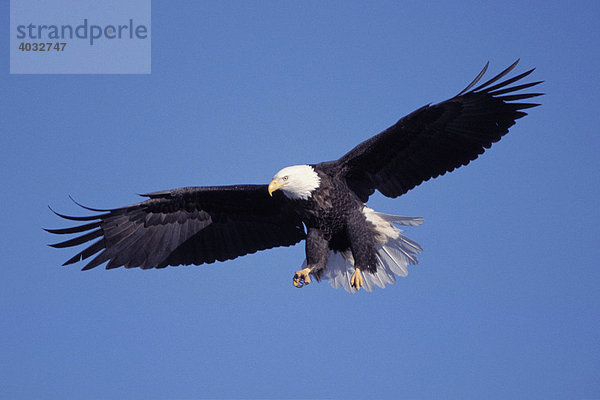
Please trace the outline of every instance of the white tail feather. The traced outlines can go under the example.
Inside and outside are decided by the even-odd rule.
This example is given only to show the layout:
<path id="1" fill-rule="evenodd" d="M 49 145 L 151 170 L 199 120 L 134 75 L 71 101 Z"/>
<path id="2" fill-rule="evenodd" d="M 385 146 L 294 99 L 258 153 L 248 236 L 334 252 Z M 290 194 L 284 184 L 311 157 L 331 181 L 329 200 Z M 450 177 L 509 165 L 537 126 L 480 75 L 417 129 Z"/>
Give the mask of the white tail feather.
<path id="1" fill-rule="evenodd" d="M 422 252 L 422 248 L 417 243 L 401 234 L 402 231 L 393 225 L 414 226 L 420 225 L 424 220 L 419 217 L 404 217 L 375 212 L 375 211 L 365 206 L 363 212 L 367 220 L 375 226 L 377 246 L 377 272 L 373 274 L 366 271 L 362 271 L 365 290 L 370 291 L 374 290 L 375 286 L 382 288 L 395 282 L 395 276 L 406 276 L 408 272 L 407 266 L 417 264 L 418 262 L 416 255 Z M 328 264 L 321 278 L 326 280 L 336 289 L 342 287 L 350 293 L 355 293 L 356 289 L 350 285 L 350 279 L 354 271 L 354 260 L 350 251 L 341 253 L 330 250 Z M 301 267 L 306 268 L 306 259 Z"/>

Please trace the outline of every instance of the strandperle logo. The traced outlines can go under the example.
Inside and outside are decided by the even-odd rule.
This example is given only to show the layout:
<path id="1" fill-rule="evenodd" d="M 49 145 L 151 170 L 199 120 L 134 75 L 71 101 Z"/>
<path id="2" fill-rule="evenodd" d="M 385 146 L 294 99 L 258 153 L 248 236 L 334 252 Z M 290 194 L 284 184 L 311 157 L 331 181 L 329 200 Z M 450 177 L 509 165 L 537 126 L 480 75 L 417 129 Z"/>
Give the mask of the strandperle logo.
<path id="1" fill-rule="evenodd" d="M 103 25 L 89 24 L 87 18 L 84 18 L 82 23 L 78 25 L 47 25 L 30 23 L 27 25 L 16 25 L 17 39 L 36 40 L 61 40 L 74 39 L 87 40 L 92 47 L 96 41 L 105 39 L 110 40 L 123 40 L 146 39 L 148 36 L 148 29 L 146 25 L 142 24 L 136 24 L 133 19 L 129 19 L 126 24 L 109 24 Z"/>

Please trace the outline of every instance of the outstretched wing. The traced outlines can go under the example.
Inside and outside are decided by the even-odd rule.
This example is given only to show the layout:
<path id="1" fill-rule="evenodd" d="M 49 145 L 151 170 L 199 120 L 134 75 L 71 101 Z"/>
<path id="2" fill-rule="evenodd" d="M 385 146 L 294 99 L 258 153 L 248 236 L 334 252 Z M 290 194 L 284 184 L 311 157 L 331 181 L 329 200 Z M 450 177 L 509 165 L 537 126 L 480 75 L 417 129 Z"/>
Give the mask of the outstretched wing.
<path id="1" fill-rule="evenodd" d="M 365 203 L 376 189 L 389 198 L 400 196 L 421 183 L 451 171 L 474 160 L 507 132 L 517 119 L 527 115 L 523 110 L 540 104 L 513 102 L 542 95 L 538 93 L 514 94 L 514 92 L 534 86 L 542 82 L 533 82 L 507 87 L 530 74 L 533 69 L 494 85 L 517 65 L 518 61 L 490 80 L 472 89 L 486 72 L 489 62 L 471 84 L 455 97 L 432 106 L 427 105 L 406 116 L 389 128 L 359 145 L 335 162 L 340 174 L 345 177 L 348 185 Z"/>
<path id="2" fill-rule="evenodd" d="M 110 210 L 85 209 L 102 213 L 93 216 L 75 217 L 57 214 L 66 219 L 87 223 L 70 228 L 46 230 L 54 234 L 83 234 L 74 238 L 50 246 L 58 248 L 72 247 L 100 238 L 63 264 L 70 264 L 96 255 L 83 269 L 91 269 L 107 261 L 106 269 L 123 266 L 127 268 L 140 267 L 145 269 L 179 265 L 211 263 L 217 260 L 222 261 L 269 248 L 292 245 L 305 238 L 304 228 L 301 221 L 293 211 L 283 195 L 276 193 L 270 198 L 266 185 L 240 185 L 216 187 L 192 187 L 147 194 L 148 200 L 126 207 Z"/>

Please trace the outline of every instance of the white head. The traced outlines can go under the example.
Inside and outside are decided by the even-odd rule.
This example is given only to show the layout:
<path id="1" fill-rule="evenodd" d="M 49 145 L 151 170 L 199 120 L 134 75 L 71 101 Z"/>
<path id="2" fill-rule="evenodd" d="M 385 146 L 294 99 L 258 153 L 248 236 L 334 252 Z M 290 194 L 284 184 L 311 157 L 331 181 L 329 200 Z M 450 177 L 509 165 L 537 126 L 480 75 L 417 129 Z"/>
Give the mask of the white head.
<path id="1" fill-rule="evenodd" d="M 268 188 L 270 194 L 276 190 L 281 189 L 285 196 L 291 199 L 308 199 L 314 190 L 318 188 L 320 184 L 320 178 L 312 166 L 306 165 L 297 165 L 284 168 L 275 175 Z"/>

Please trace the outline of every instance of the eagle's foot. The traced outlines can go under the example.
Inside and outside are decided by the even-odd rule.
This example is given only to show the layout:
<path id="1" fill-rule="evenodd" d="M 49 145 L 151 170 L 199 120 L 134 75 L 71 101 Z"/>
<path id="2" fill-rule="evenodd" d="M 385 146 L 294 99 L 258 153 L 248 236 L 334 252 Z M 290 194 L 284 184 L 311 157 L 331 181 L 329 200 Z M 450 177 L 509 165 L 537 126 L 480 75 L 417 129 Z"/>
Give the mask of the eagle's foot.
<path id="1" fill-rule="evenodd" d="M 296 287 L 300 288 L 306 285 L 310 284 L 311 280 L 309 276 L 309 274 L 311 270 L 310 268 L 305 268 L 303 269 L 295 272 L 295 274 L 293 278 L 293 285 Z"/>
<path id="2" fill-rule="evenodd" d="M 352 276 L 351 275 L 350 283 L 358 292 L 363 285 L 363 278 L 359 268 L 355 268 L 355 270 Z"/>

